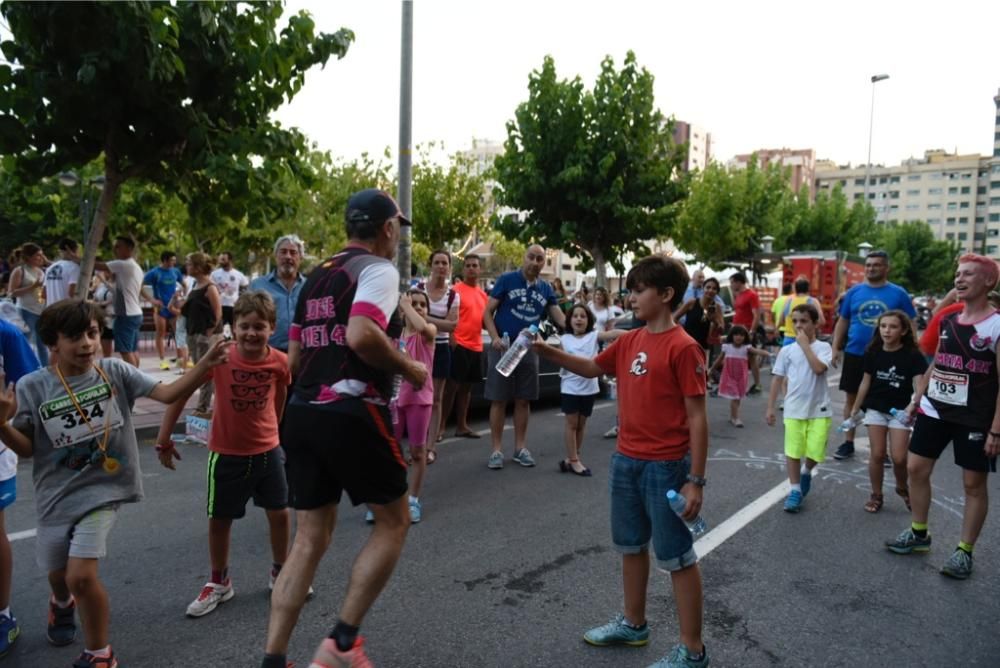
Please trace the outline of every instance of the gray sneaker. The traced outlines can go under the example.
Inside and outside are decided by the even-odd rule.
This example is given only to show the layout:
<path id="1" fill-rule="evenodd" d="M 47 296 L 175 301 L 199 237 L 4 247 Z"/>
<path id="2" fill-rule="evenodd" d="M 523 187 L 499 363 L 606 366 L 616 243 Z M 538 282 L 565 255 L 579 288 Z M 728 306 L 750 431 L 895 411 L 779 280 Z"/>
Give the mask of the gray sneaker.
<path id="1" fill-rule="evenodd" d="M 650 635 L 648 625 L 644 625 L 639 629 L 626 624 L 624 616 L 619 613 L 606 624 L 589 630 L 583 635 L 584 639 L 588 644 L 596 646 L 624 645 L 637 647 L 648 644 Z"/>
<path id="2" fill-rule="evenodd" d="M 655 663 L 650 665 L 648 668 L 706 668 L 709 664 L 707 652 L 703 650 L 701 659 L 695 660 L 691 658 L 691 653 L 685 645 L 681 644 L 677 644 L 672 648 L 671 653 Z"/>
<path id="3" fill-rule="evenodd" d="M 913 532 L 912 528 L 908 528 L 902 532 L 894 540 L 885 542 L 887 548 L 892 552 L 897 554 L 924 553 L 929 552 L 931 544 L 931 536 L 929 531 L 924 538 L 919 537 Z"/>
<path id="4" fill-rule="evenodd" d="M 498 470 L 503 468 L 504 464 L 504 460 L 502 452 L 497 451 L 492 453 L 489 458 L 487 465 L 489 469 Z"/>
<path id="5" fill-rule="evenodd" d="M 966 579 L 971 575 L 973 566 L 973 556 L 961 549 L 956 549 L 943 566 L 940 571 L 942 574 L 952 578 L 962 580 Z"/>
<path id="6" fill-rule="evenodd" d="M 513 460 L 522 466 L 527 467 L 535 467 L 535 462 L 527 448 L 523 448 L 514 453 Z"/>

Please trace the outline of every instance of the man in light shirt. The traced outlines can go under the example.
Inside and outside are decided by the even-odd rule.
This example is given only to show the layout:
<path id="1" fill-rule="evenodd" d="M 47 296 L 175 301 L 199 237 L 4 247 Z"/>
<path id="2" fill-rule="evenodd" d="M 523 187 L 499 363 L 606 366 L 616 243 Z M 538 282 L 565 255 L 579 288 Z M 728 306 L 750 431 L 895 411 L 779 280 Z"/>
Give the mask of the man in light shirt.
<path id="1" fill-rule="evenodd" d="M 78 249 L 78 243 L 72 239 L 64 238 L 59 243 L 60 259 L 52 264 L 45 273 L 45 282 L 44 286 L 46 305 L 50 305 L 66 299 L 75 297 L 80 273 Z M 86 296 L 85 290 L 82 296 Z"/>

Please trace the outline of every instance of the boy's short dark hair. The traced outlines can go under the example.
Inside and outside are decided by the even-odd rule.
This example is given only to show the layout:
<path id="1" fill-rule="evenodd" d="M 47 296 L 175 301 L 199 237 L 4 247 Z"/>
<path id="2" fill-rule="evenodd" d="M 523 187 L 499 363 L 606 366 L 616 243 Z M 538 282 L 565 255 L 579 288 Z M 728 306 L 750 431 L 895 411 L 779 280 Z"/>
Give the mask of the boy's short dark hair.
<path id="1" fill-rule="evenodd" d="M 782 295 L 788 295 L 792 293 L 793 288 L 793 284 L 785 282 L 782 287 Z"/>
<path id="2" fill-rule="evenodd" d="M 75 252 L 78 248 L 78 244 L 75 240 L 68 238 L 64 238 L 59 241 L 58 246 L 59 250 L 64 251 L 71 251 Z"/>
<path id="3" fill-rule="evenodd" d="M 269 322 L 273 328 L 276 324 L 276 307 L 273 300 L 268 293 L 263 291 L 252 290 L 247 291 L 240 295 L 233 307 L 233 321 L 234 323 L 241 317 L 251 314 L 257 314 L 260 318 Z"/>
<path id="4" fill-rule="evenodd" d="M 626 278 L 626 287 L 631 290 L 640 285 L 655 288 L 661 293 L 670 288 L 674 291 L 669 304 L 671 310 L 675 310 L 681 302 L 690 280 L 686 266 L 680 260 L 663 255 L 652 255 L 642 259 L 631 268 Z"/>
<path id="5" fill-rule="evenodd" d="M 464 256 L 463 260 L 463 264 L 469 260 L 473 260 L 477 261 L 482 266 L 482 260 L 480 255 L 473 253 L 469 253 Z"/>
<path id="6" fill-rule="evenodd" d="M 171 259 L 176 257 L 176 253 L 172 251 L 165 251 L 161 253 L 160 258 L 161 262 L 165 262 Z"/>
<path id="7" fill-rule="evenodd" d="M 71 339 L 76 339 L 86 332 L 95 321 L 99 328 L 104 320 L 105 314 L 103 308 L 93 302 L 85 301 L 80 299 L 63 300 L 45 308 L 40 316 L 37 326 L 37 333 L 45 346 L 55 346 L 61 334 Z"/>
<path id="8" fill-rule="evenodd" d="M 819 311 L 812 303 L 804 303 L 796 306 L 792 309 L 792 313 L 799 312 L 807 314 L 815 325 L 819 319 Z"/>
<path id="9" fill-rule="evenodd" d="M 810 282 L 805 278 L 800 278 L 796 280 L 794 285 L 796 294 L 803 294 L 808 293 L 810 286 Z"/>
<path id="10" fill-rule="evenodd" d="M 128 235 L 118 235 L 115 239 L 116 242 L 120 242 L 127 246 L 130 250 L 134 250 L 136 246 L 136 241 L 132 236 Z"/>
<path id="11" fill-rule="evenodd" d="M 737 281 L 745 284 L 749 283 L 746 274 L 742 272 L 734 272 L 730 277 L 730 282 Z"/>

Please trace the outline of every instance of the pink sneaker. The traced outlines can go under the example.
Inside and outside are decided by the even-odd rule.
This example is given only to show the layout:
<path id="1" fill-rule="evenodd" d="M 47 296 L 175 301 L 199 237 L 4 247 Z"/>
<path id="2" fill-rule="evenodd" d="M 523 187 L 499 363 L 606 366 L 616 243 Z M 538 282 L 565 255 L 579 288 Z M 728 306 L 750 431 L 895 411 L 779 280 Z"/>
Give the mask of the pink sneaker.
<path id="1" fill-rule="evenodd" d="M 308 668 L 374 668 L 374 664 L 367 657 L 363 648 L 364 639 L 359 636 L 350 650 L 343 652 L 338 649 L 333 639 L 327 638 L 320 644 Z"/>

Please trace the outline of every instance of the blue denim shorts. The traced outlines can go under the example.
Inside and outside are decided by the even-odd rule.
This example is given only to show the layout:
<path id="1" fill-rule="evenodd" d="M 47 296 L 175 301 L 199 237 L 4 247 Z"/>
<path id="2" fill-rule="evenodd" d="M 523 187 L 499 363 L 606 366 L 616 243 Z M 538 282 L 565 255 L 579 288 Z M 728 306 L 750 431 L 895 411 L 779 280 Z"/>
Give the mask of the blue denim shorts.
<path id="1" fill-rule="evenodd" d="M 685 483 L 690 467 L 690 457 L 671 461 L 652 461 L 635 459 L 617 452 L 612 456 L 609 475 L 609 488 L 611 500 L 611 525 L 612 539 L 615 549 L 624 554 L 635 554 L 647 551 L 651 538 L 659 569 L 675 572 L 697 563 L 697 556 L 693 548 L 693 537 L 685 524 L 673 511 L 666 500 L 666 492 L 672 489 L 678 492 Z"/>
<path id="2" fill-rule="evenodd" d="M 134 316 L 115 316 L 113 326 L 115 352 L 138 352 L 139 334 L 143 319 L 141 315 Z"/>

